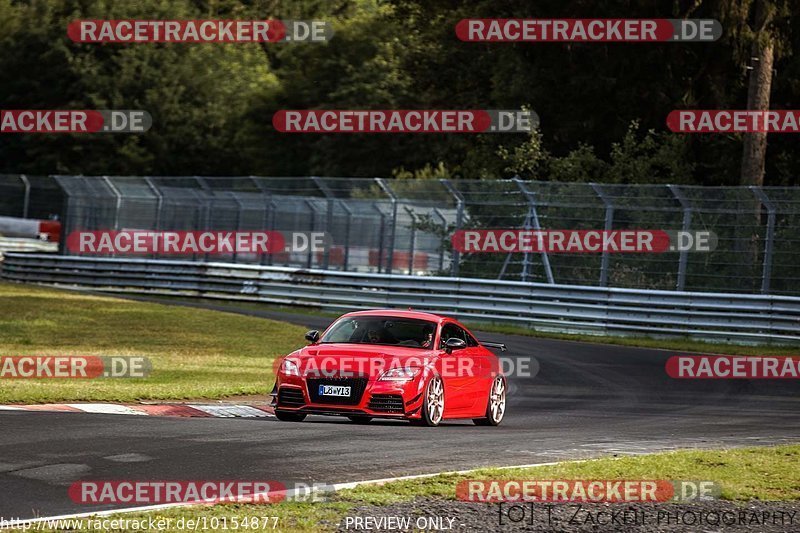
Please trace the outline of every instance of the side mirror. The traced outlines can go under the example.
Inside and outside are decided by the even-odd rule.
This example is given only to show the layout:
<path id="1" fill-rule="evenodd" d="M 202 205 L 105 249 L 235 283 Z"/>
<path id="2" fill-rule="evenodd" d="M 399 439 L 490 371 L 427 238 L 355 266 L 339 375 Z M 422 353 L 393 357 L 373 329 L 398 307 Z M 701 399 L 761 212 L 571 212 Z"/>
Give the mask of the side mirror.
<path id="1" fill-rule="evenodd" d="M 448 338 L 445 343 L 445 349 L 446 353 L 450 354 L 455 350 L 466 348 L 466 343 L 464 340 L 457 338 Z"/>
<path id="2" fill-rule="evenodd" d="M 313 344 L 317 342 L 320 338 L 320 334 L 319 331 L 315 330 L 309 330 L 305 335 L 305 339 L 311 343 Z"/>

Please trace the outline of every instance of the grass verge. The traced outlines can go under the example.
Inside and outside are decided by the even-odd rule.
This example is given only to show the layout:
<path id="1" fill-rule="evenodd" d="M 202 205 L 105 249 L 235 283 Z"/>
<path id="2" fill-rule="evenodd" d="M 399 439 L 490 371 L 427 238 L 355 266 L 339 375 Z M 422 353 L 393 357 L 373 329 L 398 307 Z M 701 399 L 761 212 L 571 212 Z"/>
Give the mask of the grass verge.
<path id="1" fill-rule="evenodd" d="M 358 505 L 383 505 L 423 498 L 455 499 L 455 485 L 463 479 L 662 479 L 713 480 L 722 486 L 721 499 L 742 502 L 753 500 L 772 501 L 795 501 L 800 499 L 800 445 L 783 446 L 733 449 L 713 451 L 695 450 L 618 458 L 611 458 L 522 469 L 481 469 L 465 475 L 441 475 L 423 479 L 394 482 L 379 486 L 365 486 L 336 493 L 328 501 L 315 503 L 290 501 L 269 505 L 245 505 L 231 504 L 177 508 L 146 513 L 117 514 L 115 518 L 141 519 L 146 518 L 171 519 L 173 524 L 180 519 L 210 522 L 212 518 L 227 519 L 229 524 L 233 517 L 273 517 L 276 527 L 269 530 L 300 533 L 335 530 L 342 519 Z M 116 531 L 134 531 L 122 528 Z"/>
<path id="2" fill-rule="evenodd" d="M 276 321 L 222 312 L 141 302 L 27 285 L 0 282 L 0 356 L 46 355 L 143 356 L 150 358 L 153 370 L 149 377 L 132 379 L 3 379 L 0 389 L 0 403 L 35 403 L 61 401 L 131 401 L 151 399 L 171 399 L 220 398 L 228 396 L 269 392 L 273 382 L 272 360 L 304 345 L 304 328 Z"/>

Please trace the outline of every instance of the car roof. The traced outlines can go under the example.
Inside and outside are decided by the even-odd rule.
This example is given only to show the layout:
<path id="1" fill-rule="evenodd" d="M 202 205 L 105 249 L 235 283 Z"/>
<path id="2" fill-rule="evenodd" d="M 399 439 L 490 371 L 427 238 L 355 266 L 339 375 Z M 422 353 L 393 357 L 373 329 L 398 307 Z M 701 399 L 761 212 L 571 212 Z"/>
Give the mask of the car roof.
<path id="1" fill-rule="evenodd" d="M 407 318 L 423 320 L 439 323 L 446 320 L 454 320 L 444 316 L 426 312 L 410 310 L 384 309 L 372 309 L 374 310 L 359 311 L 348 313 L 342 316 L 386 316 L 400 318 Z"/>

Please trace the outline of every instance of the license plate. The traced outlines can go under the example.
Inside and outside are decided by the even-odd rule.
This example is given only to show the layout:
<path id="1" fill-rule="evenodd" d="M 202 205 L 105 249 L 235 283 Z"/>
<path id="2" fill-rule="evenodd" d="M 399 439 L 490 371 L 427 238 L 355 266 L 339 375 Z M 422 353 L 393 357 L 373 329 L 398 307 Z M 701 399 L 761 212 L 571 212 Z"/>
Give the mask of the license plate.
<path id="1" fill-rule="evenodd" d="M 320 385 L 319 386 L 319 396 L 328 396 L 349 397 L 351 393 L 351 387 L 349 386 Z"/>

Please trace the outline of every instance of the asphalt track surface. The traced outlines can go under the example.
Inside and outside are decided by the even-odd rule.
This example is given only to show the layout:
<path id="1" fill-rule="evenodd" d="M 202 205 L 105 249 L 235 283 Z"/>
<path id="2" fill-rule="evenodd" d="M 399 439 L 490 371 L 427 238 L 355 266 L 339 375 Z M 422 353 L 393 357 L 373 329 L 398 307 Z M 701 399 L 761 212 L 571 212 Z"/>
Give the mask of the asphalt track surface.
<path id="1" fill-rule="evenodd" d="M 67 487 L 76 480 L 278 480 L 287 483 L 333 483 L 490 466 L 526 464 L 618 454 L 636 454 L 682 448 L 742 446 L 800 442 L 800 383 L 796 380 L 747 381 L 741 380 L 672 380 L 664 372 L 664 362 L 674 352 L 496 334 L 478 334 L 480 339 L 507 343 L 509 357 L 532 356 L 540 363 L 539 373 L 531 378 L 511 378 L 507 415 L 500 427 L 478 427 L 469 422 L 447 422 L 437 428 L 412 427 L 408 423 L 391 421 L 357 425 L 335 417 L 308 417 L 304 423 L 279 422 L 275 419 L 173 418 L 75 413 L 0 412 L 0 517 L 7 519 L 51 516 L 113 508 L 74 504 L 67 496 Z M 241 313 L 285 320 L 322 329 L 330 320 L 287 313 L 242 309 Z"/>

